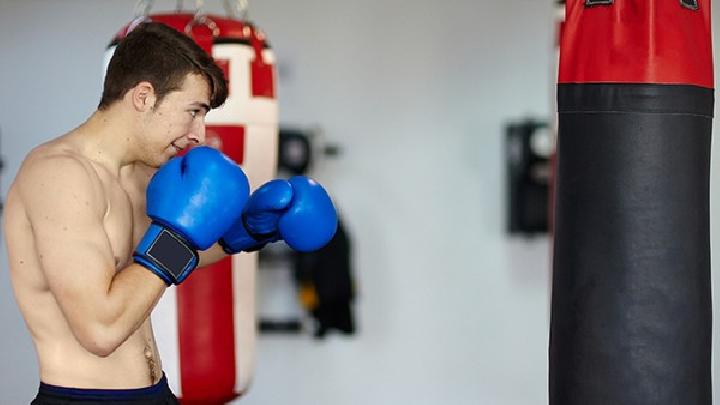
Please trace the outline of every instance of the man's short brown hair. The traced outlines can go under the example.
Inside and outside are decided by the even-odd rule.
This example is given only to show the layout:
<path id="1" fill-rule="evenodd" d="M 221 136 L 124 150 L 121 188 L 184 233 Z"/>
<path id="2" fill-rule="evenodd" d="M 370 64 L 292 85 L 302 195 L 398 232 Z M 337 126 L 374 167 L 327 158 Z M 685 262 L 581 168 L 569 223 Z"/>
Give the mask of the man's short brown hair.
<path id="1" fill-rule="evenodd" d="M 215 108 L 223 104 L 228 94 L 227 86 L 223 72 L 209 55 L 188 36 L 160 23 L 146 22 L 140 24 L 119 42 L 111 59 L 105 76 L 103 93 L 98 109 L 105 109 L 115 102 L 123 98 L 128 91 L 142 81 L 148 81 L 153 85 L 158 104 L 169 92 L 180 90 L 188 74 L 199 74 L 205 77 L 211 90 L 210 99 L 210 108 Z"/>

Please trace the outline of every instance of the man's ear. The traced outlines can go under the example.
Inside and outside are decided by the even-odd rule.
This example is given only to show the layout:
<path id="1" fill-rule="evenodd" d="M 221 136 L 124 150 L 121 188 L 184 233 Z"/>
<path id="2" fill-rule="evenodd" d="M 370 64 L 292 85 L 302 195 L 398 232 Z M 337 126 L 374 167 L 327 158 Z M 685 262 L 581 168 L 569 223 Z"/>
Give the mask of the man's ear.
<path id="1" fill-rule="evenodd" d="M 133 107 L 138 111 L 142 112 L 151 110 L 154 106 L 157 100 L 153 85 L 147 81 L 141 81 L 129 91 L 128 96 L 130 97 Z"/>

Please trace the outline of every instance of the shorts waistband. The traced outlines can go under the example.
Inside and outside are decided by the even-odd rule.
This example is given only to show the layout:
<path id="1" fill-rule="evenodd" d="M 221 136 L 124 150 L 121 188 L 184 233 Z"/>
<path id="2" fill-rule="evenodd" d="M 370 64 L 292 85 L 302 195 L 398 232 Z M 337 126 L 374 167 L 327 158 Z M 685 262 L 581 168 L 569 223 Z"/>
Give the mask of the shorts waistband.
<path id="1" fill-rule="evenodd" d="M 128 389 L 96 389 L 72 388 L 53 385 L 40 382 L 39 393 L 41 395 L 48 396 L 70 400 L 90 400 L 113 401 L 126 401 L 150 399 L 157 397 L 170 391 L 165 374 L 162 377 L 156 384 L 148 387 Z"/>

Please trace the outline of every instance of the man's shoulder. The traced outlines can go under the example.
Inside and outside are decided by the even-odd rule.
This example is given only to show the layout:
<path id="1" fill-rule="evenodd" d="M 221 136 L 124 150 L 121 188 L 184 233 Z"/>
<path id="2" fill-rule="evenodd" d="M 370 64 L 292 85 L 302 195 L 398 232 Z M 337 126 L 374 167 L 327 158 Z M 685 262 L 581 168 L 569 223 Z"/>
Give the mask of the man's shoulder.
<path id="1" fill-rule="evenodd" d="M 42 177 L 45 175 L 50 175 L 57 178 L 82 177 L 90 176 L 94 170 L 90 160 L 73 149 L 65 145 L 53 142 L 50 142 L 36 147 L 29 152 L 23 161 L 18 172 L 17 179 L 21 181 L 32 180 L 36 177 Z"/>
<path id="2" fill-rule="evenodd" d="M 61 199 L 63 194 L 85 195 L 99 202 L 103 202 L 102 193 L 102 186 L 98 175 L 89 159 L 70 148 L 61 145 L 43 144 L 30 151 L 19 168 L 15 181 L 12 187 L 20 196 L 23 201 L 30 199 L 34 200 L 41 199 Z"/>

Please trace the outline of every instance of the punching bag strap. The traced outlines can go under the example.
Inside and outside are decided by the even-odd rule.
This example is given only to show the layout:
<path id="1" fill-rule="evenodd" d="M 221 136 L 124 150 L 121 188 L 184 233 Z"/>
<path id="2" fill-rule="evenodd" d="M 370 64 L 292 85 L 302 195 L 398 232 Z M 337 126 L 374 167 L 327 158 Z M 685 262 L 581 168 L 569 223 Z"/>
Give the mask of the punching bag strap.
<path id="1" fill-rule="evenodd" d="M 275 98 L 274 77 L 272 64 L 265 60 L 264 51 L 266 45 L 265 34 L 256 27 L 252 26 L 251 31 L 250 43 L 254 52 L 254 57 L 251 63 L 251 93 L 253 97 Z"/>
<path id="2" fill-rule="evenodd" d="M 196 5 L 194 18 L 188 22 L 184 30 L 187 35 L 194 39 L 196 43 L 210 55 L 212 55 L 212 47 L 214 39 L 219 35 L 220 30 L 217 24 L 204 13 L 203 8 L 204 0 L 196 0 Z M 208 30 L 199 30 L 195 27 L 204 27 Z"/>

